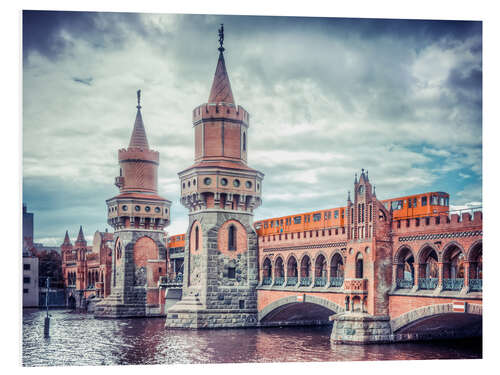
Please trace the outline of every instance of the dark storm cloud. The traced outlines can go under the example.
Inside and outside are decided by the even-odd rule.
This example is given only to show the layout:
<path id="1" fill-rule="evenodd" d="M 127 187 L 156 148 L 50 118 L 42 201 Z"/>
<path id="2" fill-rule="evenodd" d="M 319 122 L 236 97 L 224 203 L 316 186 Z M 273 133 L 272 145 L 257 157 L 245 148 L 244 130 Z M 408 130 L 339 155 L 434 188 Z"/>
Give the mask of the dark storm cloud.
<path id="1" fill-rule="evenodd" d="M 23 10 L 23 56 L 26 61 L 32 51 L 36 51 L 52 60 L 57 59 L 65 49 L 72 47 L 72 42 L 64 38 L 64 31 L 75 38 L 86 39 L 90 37 L 91 41 L 95 47 L 100 48 L 108 47 L 112 45 L 119 46 L 123 44 L 125 40 L 126 30 L 122 30 L 119 26 L 126 23 L 140 31 L 139 15 L 132 13 L 104 13 L 90 12 L 56 11 Z"/>

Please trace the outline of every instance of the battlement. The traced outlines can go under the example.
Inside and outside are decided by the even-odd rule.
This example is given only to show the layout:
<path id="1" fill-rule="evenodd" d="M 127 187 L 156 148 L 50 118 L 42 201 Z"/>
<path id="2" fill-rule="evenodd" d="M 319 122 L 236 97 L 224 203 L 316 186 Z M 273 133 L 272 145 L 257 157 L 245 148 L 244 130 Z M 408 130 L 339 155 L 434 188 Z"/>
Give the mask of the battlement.
<path id="1" fill-rule="evenodd" d="M 468 212 L 446 214 L 446 213 L 435 216 L 414 218 L 395 220 L 392 223 L 392 229 L 393 233 L 398 234 L 428 231 L 456 230 L 474 227 L 482 227 L 483 221 L 482 211 L 476 211 L 472 213 Z"/>
<path id="2" fill-rule="evenodd" d="M 224 103 L 220 103 L 214 104 L 205 103 L 197 107 L 193 111 L 193 124 L 196 124 L 198 121 L 203 120 L 215 118 L 222 118 L 240 121 L 248 127 L 249 125 L 249 114 L 244 108 L 238 105 L 236 108 L 233 104 Z"/>
<path id="3" fill-rule="evenodd" d="M 326 241 L 347 241 L 347 229 L 344 227 L 333 227 L 331 228 L 319 229 L 296 232 L 278 234 L 259 236 L 259 245 L 262 247 L 289 246 L 295 246 L 308 244 L 322 243 Z"/>
<path id="4" fill-rule="evenodd" d="M 126 149 L 122 149 L 118 150 L 118 159 L 120 162 L 126 160 L 142 160 L 154 162 L 158 164 L 159 162 L 159 152 L 157 151 L 139 148 L 134 147 L 130 147 Z"/>

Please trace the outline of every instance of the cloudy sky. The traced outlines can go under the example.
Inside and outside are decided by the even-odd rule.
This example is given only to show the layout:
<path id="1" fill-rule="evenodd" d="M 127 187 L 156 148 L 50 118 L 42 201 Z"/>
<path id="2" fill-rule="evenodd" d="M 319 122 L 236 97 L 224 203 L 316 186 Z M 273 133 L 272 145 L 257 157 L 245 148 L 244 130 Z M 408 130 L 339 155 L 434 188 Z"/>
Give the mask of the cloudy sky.
<path id="1" fill-rule="evenodd" d="M 235 100 L 250 112 L 249 165 L 265 174 L 262 206 L 255 212 L 256 219 L 344 205 L 356 172 L 367 168 L 380 200 L 425 191 L 449 191 L 452 206 L 482 203 L 482 23 L 475 22 L 236 16 L 24 11 L 23 22 L 23 201 L 35 215 L 35 240 L 50 245 L 60 244 L 67 228 L 74 239 L 81 224 L 89 241 L 94 231 L 106 229 L 106 199 L 118 194 L 113 179 L 118 173 L 117 150 L 128 145 L 136 112 L 136 89 L 142 89 L 142 112 L 150 146 L 160 152 L 159 193 L 173 202 L 170 234 L 183 233 L 187 225 L 187 210 L 179 204 L 180 189 L 177 173 L 192 164 L 194 151 L 191 110 L 207 101 L 217 61 L 218 24 L 225 23 L 225 58 Z"/>

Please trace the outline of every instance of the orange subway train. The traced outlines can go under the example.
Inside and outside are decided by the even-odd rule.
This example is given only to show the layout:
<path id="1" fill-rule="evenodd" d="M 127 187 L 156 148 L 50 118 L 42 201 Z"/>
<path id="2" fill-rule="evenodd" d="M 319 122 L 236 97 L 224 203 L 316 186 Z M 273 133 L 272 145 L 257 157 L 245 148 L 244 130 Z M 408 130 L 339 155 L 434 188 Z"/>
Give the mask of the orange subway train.
<path id="1" fill-rule="evenodd" d="M 185 245 L 185 234 L 176 234 L 178 235 L 173 235 L 168 237 L 168 248 L 171 249 L 175 248 L 184 247 Z"/>
<path id="2" fill-rule="evenodd" d="M 254 226 L 259 236 L 319 229 L 338 227 L 343 227 L 347 216 L 346 207 L 340 207 L 297 214 L 261 220 L 254 223 Z M 435 216 L 449 211 L 449 194 L 444 192 L 430 192 L 389 199 L 381 201 L 387 209 L 393 213 L 393 220 L 397 220 L 414 217 Z"/>

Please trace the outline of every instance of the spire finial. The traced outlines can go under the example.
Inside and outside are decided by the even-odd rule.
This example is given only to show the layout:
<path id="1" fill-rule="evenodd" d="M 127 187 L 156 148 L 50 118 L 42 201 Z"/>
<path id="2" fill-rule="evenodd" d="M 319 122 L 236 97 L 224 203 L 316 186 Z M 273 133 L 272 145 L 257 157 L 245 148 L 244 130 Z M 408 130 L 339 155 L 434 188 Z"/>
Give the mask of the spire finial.
<path id="1" fill-rule="evenodd" d="M 220 47 L 217 49 L 222 53 L 225 49 L 223 48 L 224 34 L 224 28 L 222 23 L 221 26 L 218 30 L 219 37 L 219 41 Z"/>
<path id="2" fill-rule="evenodd" d="M 137 90 L 137 103 L 138 101 L 137 109 L 141 110 L 140 109 L 141 107 L 140 102 L 141 90 L 139 90 L 141 89 Z"/>
<path id="3" fill-rule="evenodd" d="M 348 196 L 347 200 L 350 201 L 351 201 L 350 195 L 350 191 L 348 191 Z"/>
<path id="4" fill-rule="evenodd" d="M 373 189 L 373 195 L 376 196 L 376 187 L 374 184 Z"/>

